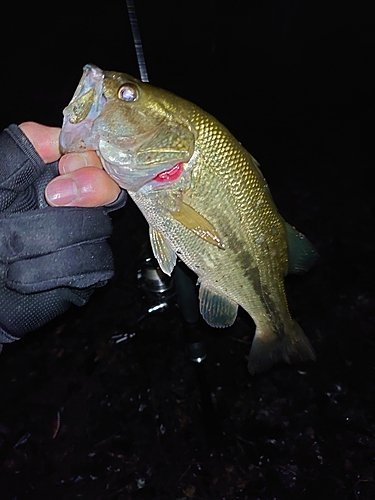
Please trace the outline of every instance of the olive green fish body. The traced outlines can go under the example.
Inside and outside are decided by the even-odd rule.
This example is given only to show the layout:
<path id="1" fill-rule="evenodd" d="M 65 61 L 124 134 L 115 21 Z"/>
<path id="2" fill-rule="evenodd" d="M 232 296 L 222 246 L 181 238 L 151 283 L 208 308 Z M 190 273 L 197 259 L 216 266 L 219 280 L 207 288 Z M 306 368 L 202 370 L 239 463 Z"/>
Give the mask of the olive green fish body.
<path id="1" fill-rule="evenodd" d="M 303 236 L 285 223 L 275 207 L 266 182 L 255 160 L 221 123 L 195 105 L 170 93 L 139 82 L 125 74 L 104 72 L 90 65 L 66 111 L 61 141 L 64 151 L 79 150 L 77 144 L 96 149 L 109 173 L 127 190 L 149 223 L 151 245 L 163 271 L 171 273 L 178 257 L 197 274 L 199 283 L 200 310 L 204 318 L 211 326 L 224 327 L 234 323 L 239 305 L 248 312 L 256 324 L 256 332 L 248 363 L 250 373 L 261 371 L 279 361 L 288 362 L 313 359 L 314 353 L 307 338 L 289 313 L 284 286 L 284 277 L 291 268 L 291 254 L 288 242 L 298 240 L 302 246 L 295 260 L 302 262 L 301 267 L 306 267 L 314 257 L 314 250 Z M 76 133 L 76 128 L 87 122 L 90 130 Z M 103 100 L 102 108 L 98 104 L 98 98 Z M 88 91 L 97 96 L 87 97 Z"/>

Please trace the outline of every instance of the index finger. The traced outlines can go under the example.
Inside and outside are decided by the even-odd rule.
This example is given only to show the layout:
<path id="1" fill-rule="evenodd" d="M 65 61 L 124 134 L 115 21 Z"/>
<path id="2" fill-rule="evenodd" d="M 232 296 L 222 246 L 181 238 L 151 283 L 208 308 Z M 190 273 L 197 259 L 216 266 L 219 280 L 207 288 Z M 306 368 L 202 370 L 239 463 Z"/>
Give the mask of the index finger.
<path id="1" fill-rule="evenodd" d="M 50 163 L 60 158 L 61 154 L 59 150 L 59 137 L 61 129 L 57 127 L 51 127 L 33 122 L 23 122 L 19 127 L 32 144 L 39 155 L 45 163 Z"/>

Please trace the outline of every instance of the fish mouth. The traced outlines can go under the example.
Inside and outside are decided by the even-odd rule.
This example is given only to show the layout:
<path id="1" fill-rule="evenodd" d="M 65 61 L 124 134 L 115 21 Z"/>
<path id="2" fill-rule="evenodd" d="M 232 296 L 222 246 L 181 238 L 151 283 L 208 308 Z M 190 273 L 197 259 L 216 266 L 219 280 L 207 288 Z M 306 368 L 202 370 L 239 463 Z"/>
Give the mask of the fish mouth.
<path id="1" fill-rule="evenodd" d="M 99 139 L 98 135 L 95 131 L 94 126 L 95 121 L 98 117 L 107 101 L 103 91 L 103 82 L 105 75 L 103 71 L 95 65 L 86 64 L 83 69 L 83 74 L 70 102 L 63 112 L 63 125 L 59 140 L 59 146 L 62 154 L 69 152 L 80 152 L 88 150 L 96 150 Z"/>

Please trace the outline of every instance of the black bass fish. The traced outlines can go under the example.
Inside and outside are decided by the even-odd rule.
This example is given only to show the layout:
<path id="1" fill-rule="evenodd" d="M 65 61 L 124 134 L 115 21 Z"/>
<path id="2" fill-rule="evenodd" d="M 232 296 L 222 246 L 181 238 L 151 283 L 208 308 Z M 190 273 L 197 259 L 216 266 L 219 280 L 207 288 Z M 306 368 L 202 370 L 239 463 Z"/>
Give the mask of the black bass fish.
<path id="1" fill-rule="evenodd" d="M 284 221 L 278 212 L 257 162 L 220 122 L 197 106 L 166 91 L 142 82 L 126 74 L 103 70 L 93 65 L 86 65 L 82 77 L 70 103 L 65 109 L 60 144 L 62 153 L 95 150 L 110 176 L 126 189 L 149 223 L 152 248 L 162 270 L 170 276 L 178 257 L 198 275 L 200 311 L 207 323 L 215 328 L 233 325 L 240 305 L 255 321 L 256 330 L 248 361 L 249 373 L 261 372 L 280 360 L 290 363 L 315 359 L 313 348 L 297 322 L 290 316 L 283 279 L 288 272 L 302 272 L 311 266 L 317 256 L 314 248 L 304 236 Z"/>

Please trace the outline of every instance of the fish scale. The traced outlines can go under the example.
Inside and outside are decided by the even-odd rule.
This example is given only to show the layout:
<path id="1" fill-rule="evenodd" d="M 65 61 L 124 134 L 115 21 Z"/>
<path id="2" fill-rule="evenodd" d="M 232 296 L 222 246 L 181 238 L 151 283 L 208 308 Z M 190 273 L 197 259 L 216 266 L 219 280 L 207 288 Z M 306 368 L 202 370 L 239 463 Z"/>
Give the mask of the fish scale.
<path id="1" fill-rule="evenodd" d="M 225 245 L 224 251 L 198 238 L 179 224 L 174 218 L 163 213 L 163 208 L 166 204 L 165 198 L 174 194 L 173 188 L 166 194 L 157 192 L 144 195 L 134 192 L 128 192 L 139 207 L 151 226 L 157 229 L 166 237 L 181 259 L 212 289 L 226 295 L 239 304 L 253 316 L 259 311 L 266 315 L 265 306 L 253 288 L 263 288 L 271 274 L 286 274 L 287 262 L 287 251 L 285 243 L 279 238 L 265 236 L 271 227 L 282 228 L 282 222 L 276 210 L 272 210 L 266 201 L 268 189 L 261 174 L 255 167 L 252 157 L 240 147 L 237 141 L 227 139 L 229 132 L 203 114 L 196 112 L 189 118 L 199 134 L 195 145 L 196 151 L 209 151 L 215 145 L 215 154 L 209 163 L 204 154 L 199 155 L 192 171 L 191 187 L 184 195 L 184 201 L 206 217 L 217 229 Z M 280 254 L 283 250 L 284 258 L 264 267 L 257 257 L 266 245 L 268 251 L 273 248 Z M 250 283 L 243 270 L 259 268 L 259 286 Z M 260 217 L 252 217 L 251 210 L 259 201 L 264 208 Z M 283 282 L 278 280 L 275 292 L 283 292 Z M 226 273 L 216 271 L 225 266 Z M 265 282 L 262 287 L 262 273 Z M 177 186 L 176 193 L 180 193 Z"/>
<path id="2" fill-rule="evenodd" d="M 221 123 L 197 106 L 166 91 L 149 85 L 123 73 L 101 71 L 97 66 L 87 65 L 76 92 L 65 110 L 60 142 L 63 152 L 82 150 L 82 144 L 97 151 L 107 172 L 128 192 L 149 223 L 151 245 L 163 271 L 170 275 L 178 257 L 197 274 L 199 284 L 200 310 L 204 319 L 213 327 L 226 327 L 234 323 L 239 305 L 243 307 L 255 321 L 256 329 L 248 361 L 249 372 L 257 373 L 280 361 L 296 362 L 314 359 L 314 353 L 310 343 L 300 327 L 290 316 L 285 292 L 284 279 L 287 272 L 300 272 L 310 267 L 316 258 L 316 252 L 304 236 L 285 222 L 277 210 L 266 182 L 256 161 Z"/>

